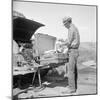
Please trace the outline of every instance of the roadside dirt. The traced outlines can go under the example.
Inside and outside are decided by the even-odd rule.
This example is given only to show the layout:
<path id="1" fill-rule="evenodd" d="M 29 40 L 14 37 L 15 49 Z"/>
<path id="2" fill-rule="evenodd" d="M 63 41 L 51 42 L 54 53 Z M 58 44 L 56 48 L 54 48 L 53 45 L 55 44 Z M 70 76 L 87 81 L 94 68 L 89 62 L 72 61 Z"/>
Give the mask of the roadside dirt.
<path id="1" fill-rule="evenodd" d="M 64 79 L 64 72 L 65 74 L 64 69 L 66 67 L 62 66 L 61 66 L 57 69 L 52 72 L 53 71 L 49 71 L 48 75 L 46 76 L 45 77 L 42 81 L 43 85 L 44 83 L 44 88 L 40 89 L 37 89 L 33 87 L 28 87 L 27 89 L 23 89 L 15 88 L 13 90 L 13 96 L 17 98 L 31 98 L 44 97 L 59 96 L 77 95 L 93 94 L 96 94 L 96 68 L 93 68 L 81 65 L 78 65 L 78 88 L 76 92 L 77 93 L 70 94 L 66 94 L 68 93 L 64 94 L 62 93 L 68 85 L 68 80 L 66 79 Z"/>

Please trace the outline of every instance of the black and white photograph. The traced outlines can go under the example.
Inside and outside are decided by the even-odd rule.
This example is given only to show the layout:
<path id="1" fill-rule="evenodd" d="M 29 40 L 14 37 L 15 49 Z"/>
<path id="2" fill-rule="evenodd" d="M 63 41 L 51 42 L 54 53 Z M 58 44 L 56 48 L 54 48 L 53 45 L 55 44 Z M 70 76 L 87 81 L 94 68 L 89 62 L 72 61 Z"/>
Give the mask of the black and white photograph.
<path id="1" fill-rule="evenodd" d="M 97 37 L 97 9 L 98 9 L 96 5 L 90 5 L 74 4 L 45 2 L 27 1 L 21 1 L 13 0 L 12 7 L 12 94 L 13 100 L 26 99 L 44 98 L 57 97 L 78 96 L 89 95 L 96 95 L 97 93 L 97 42 L 98 44 Z"/>

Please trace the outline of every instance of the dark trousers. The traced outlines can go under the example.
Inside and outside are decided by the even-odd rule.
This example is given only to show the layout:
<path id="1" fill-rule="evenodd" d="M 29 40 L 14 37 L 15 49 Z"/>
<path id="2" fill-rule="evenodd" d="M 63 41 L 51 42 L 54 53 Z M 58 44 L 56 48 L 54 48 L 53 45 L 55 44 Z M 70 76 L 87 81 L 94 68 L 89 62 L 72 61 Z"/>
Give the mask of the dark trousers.
<path id="1" fill-rule="evenodd" d="M 69 55 L 69 60 L 67 68 L 68 72 L 68 83 L 70 88 L 73 89 L 77 89 L 77 75 L 78 77 L 77 72 L 77 59 L 79 55 L 78 50 L 79 49 L 71 49 L 71 51 L 70 49 L 68 53 Z"/>

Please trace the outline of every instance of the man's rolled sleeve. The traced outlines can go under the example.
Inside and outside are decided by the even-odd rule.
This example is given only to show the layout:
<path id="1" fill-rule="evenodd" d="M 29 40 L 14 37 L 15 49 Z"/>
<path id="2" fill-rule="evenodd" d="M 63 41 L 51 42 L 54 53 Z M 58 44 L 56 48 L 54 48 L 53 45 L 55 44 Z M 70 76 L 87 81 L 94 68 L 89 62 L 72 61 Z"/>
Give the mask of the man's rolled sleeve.
<path id="1" fill-rule="evenodd" d="M 70 31 L 68 33 L 68 40 L 67 44 L 68 48 L 70 48 L 74 38 L 73 33 L 74 32 Z"/>

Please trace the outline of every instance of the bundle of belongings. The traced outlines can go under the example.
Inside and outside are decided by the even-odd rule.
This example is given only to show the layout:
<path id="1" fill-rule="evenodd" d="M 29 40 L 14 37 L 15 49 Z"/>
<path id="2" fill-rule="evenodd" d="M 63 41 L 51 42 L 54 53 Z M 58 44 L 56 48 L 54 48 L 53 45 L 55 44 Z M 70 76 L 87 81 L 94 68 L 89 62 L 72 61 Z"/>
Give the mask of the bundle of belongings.
<path id="1" fill-rule="evenodd" d="M 22 44 L 20 47 L 19 52 L 17 54 L 13 54 L 13 64 L 14 68 L 13 69 L 17 71 L 17 70 L 21 71 L 22 69 L 23 71 L 30 70 L 36 70 L 39 65 L 39 57 L 33 57 L 33 55 L 32 44 Z"/>
<path id="2" fill-rule="evenodd" d="M 64 47 L 60 41 L 57 41 L 55 47 L 55 49 L 53 50 L 45 51 L 44 54 L 41 59 L 41 64 L 46 64 L 55 63 L 53 64 L 63 63 L 67 62 L 68 58 L 68 52 L 67 54 L 68 50 L 68 49 L 65 45 Z"/>

